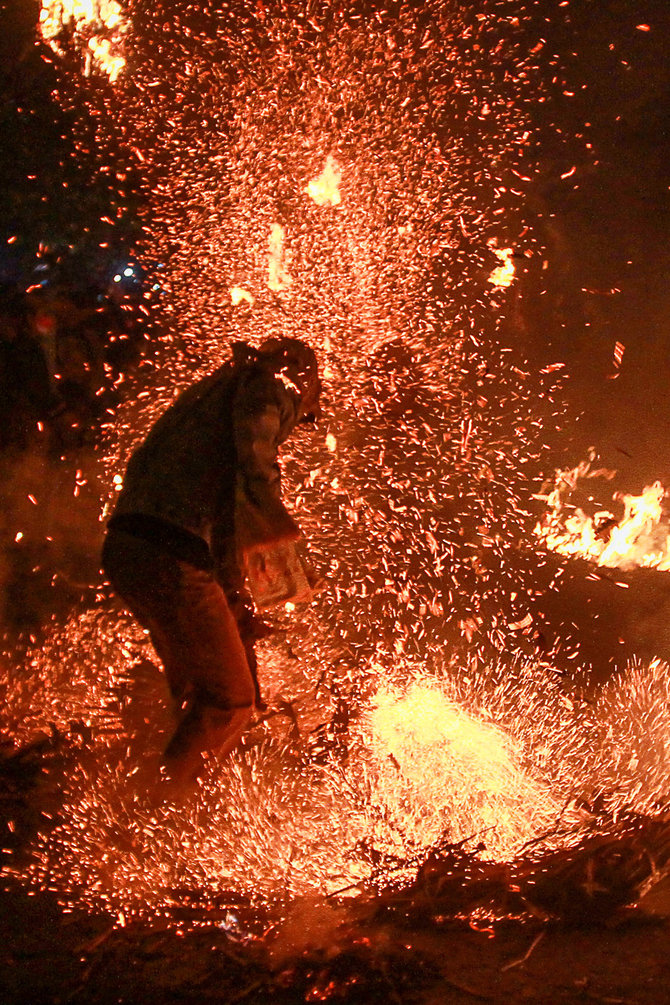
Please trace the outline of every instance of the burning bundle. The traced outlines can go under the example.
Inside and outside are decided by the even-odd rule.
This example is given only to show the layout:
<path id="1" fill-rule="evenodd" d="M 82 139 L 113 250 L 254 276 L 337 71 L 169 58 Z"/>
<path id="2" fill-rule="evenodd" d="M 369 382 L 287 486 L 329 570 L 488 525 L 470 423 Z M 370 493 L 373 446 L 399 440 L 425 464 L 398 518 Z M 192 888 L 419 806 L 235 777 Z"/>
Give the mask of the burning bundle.
<path id="1" fill-rule="evenodd" d="M 547 921 L 556 920 L 573 925 L 599 924 L 610 920 L 622 908 L 636 903 L 644 893 L 670 872 L 670 822 L 665 818 L 637 817 L 604 833 L 590 833 L 574 846 L 539 854 L 529 848 L 510 863 L 484 862 L 458 844 L 431 853 L 420 867 L 413 883 L 401 891 L 384 889 L 376 901 L 374 911 L 400 912 L 410 918 L 465 917 L 478 913 L 521 916 L 528 915 Z"/>
<path id="2" fill-rule="evenodd" d="M 568 506 L 567 500 L 583 480 L 614 477 L 615 472 L 590 467 L 595 455 L 591 454 L 589 460 L 568 471 L 557 470 L 554 488 L 547 494 L 541 494 L 535 497 L 547 502 L 549 509 L 535 529 L 535 534 L 542 539 L 549 549 L 565 556 L 586 558 L 601 567 L 629 569 L 638 566 L 667 571 L 670 567 L 670 530 L 663 503 L 668 493 L 659 481 L 645 487 L 639 496 L 631 494 L 616 494 L 613 498 L 623 505 L 623 514 L 619 519 L 607 509 L 589 516 L 580 507 Z M 570 516 L 565 516 L 566 508 L 573 511 Z"/>

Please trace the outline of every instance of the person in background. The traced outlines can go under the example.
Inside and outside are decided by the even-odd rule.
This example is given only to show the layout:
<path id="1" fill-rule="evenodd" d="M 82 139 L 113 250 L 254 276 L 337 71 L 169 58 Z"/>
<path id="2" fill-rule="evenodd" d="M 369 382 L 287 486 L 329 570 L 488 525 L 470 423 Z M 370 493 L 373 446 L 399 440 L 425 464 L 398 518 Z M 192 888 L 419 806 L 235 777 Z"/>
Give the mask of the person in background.
<path id="1" fill-rule="evenodd" d="M 255 556 L 299 538 L 300 530 L 282 502 L 278 447 L 299 423 L 313 422 L 319 414 L 320 380 L 315 352 L 297 338 L 271 338 L 256 349 L 236 342 L 231 360 L 183 392 L 158 420 L 129 460 L 122 489 L 108 526 L 103 551 L 103 568 L 114 590 L 149 633 L 163 666 L 178 711 L 179 723 L 163 755 L 163 771 L 178 788 L 195 781 L 209 754 L 225 755 L 237 745 L 259 696 L 254 642 L 262 632 L 244 589 L 246 571 Z"/>

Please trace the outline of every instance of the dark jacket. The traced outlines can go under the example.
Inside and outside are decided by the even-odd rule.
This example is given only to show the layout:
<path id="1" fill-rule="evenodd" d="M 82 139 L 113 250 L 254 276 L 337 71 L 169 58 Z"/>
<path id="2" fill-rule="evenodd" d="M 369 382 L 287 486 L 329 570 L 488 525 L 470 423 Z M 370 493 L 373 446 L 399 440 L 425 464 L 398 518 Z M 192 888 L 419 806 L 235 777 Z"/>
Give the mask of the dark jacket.
<path id="1" fill-rule="evenodd" d="M 183 542 L 195 537 L 192 561 L 203 566 L 208 555 L 219 565 L 230 561 L 231 548 L 244 553 L 267 544 L 299 537 L 299 529 L 281 501 L 281 479 L 277 449 L 298 423 L 317 403 L 319 388 L 316 360 L 311 349 L 295 339 L 271 340 L 257 351 L 239 342 L 233 349 L 233 359 L 182 393 L 153 426 L 145 440 L 131 456 L 110 527 L 139 531 L 178 555 Z"/>

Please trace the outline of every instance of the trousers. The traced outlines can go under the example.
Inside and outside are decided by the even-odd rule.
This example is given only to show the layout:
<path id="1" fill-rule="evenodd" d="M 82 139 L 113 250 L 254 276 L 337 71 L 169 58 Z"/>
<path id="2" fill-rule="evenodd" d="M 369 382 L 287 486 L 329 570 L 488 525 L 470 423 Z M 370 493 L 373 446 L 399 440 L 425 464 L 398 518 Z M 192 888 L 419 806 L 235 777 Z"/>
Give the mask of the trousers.
<path id="1" fill-rule="evenodd" d="M 224 710 L 250 708 L 258 697 L 252 641 L 243 639 L 224 590 L 211 573 L 176 558 L 150 542 L 120 530 L 109 530 L 105 541 L 102 558 L 104 570 L 114 589 L 140 623 L 148 630 L 157 653 L 163 665 L 172 695 L 179 705 L 189 701 Z"/>

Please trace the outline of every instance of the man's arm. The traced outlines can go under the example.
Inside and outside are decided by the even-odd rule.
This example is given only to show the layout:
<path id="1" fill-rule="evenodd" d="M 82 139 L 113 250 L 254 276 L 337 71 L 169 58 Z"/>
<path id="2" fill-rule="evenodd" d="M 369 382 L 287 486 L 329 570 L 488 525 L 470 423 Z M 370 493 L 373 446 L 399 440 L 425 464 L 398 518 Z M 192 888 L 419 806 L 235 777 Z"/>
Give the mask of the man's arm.
<path id="1" fill-rule="evenodd" d="M 238 471 L 238 497 L 236 509 L 236 528 L 239 546 L 243 553 L 286 540 L 296 540 L 300 535 L 299 528 L 281 501 L 281 474 L 278 462 L 278 445 L 296 421 L 297 402 L 279 379 L 270 374 L 261 373 L 241 382 L 233 405 L 233 419 Z"/>

